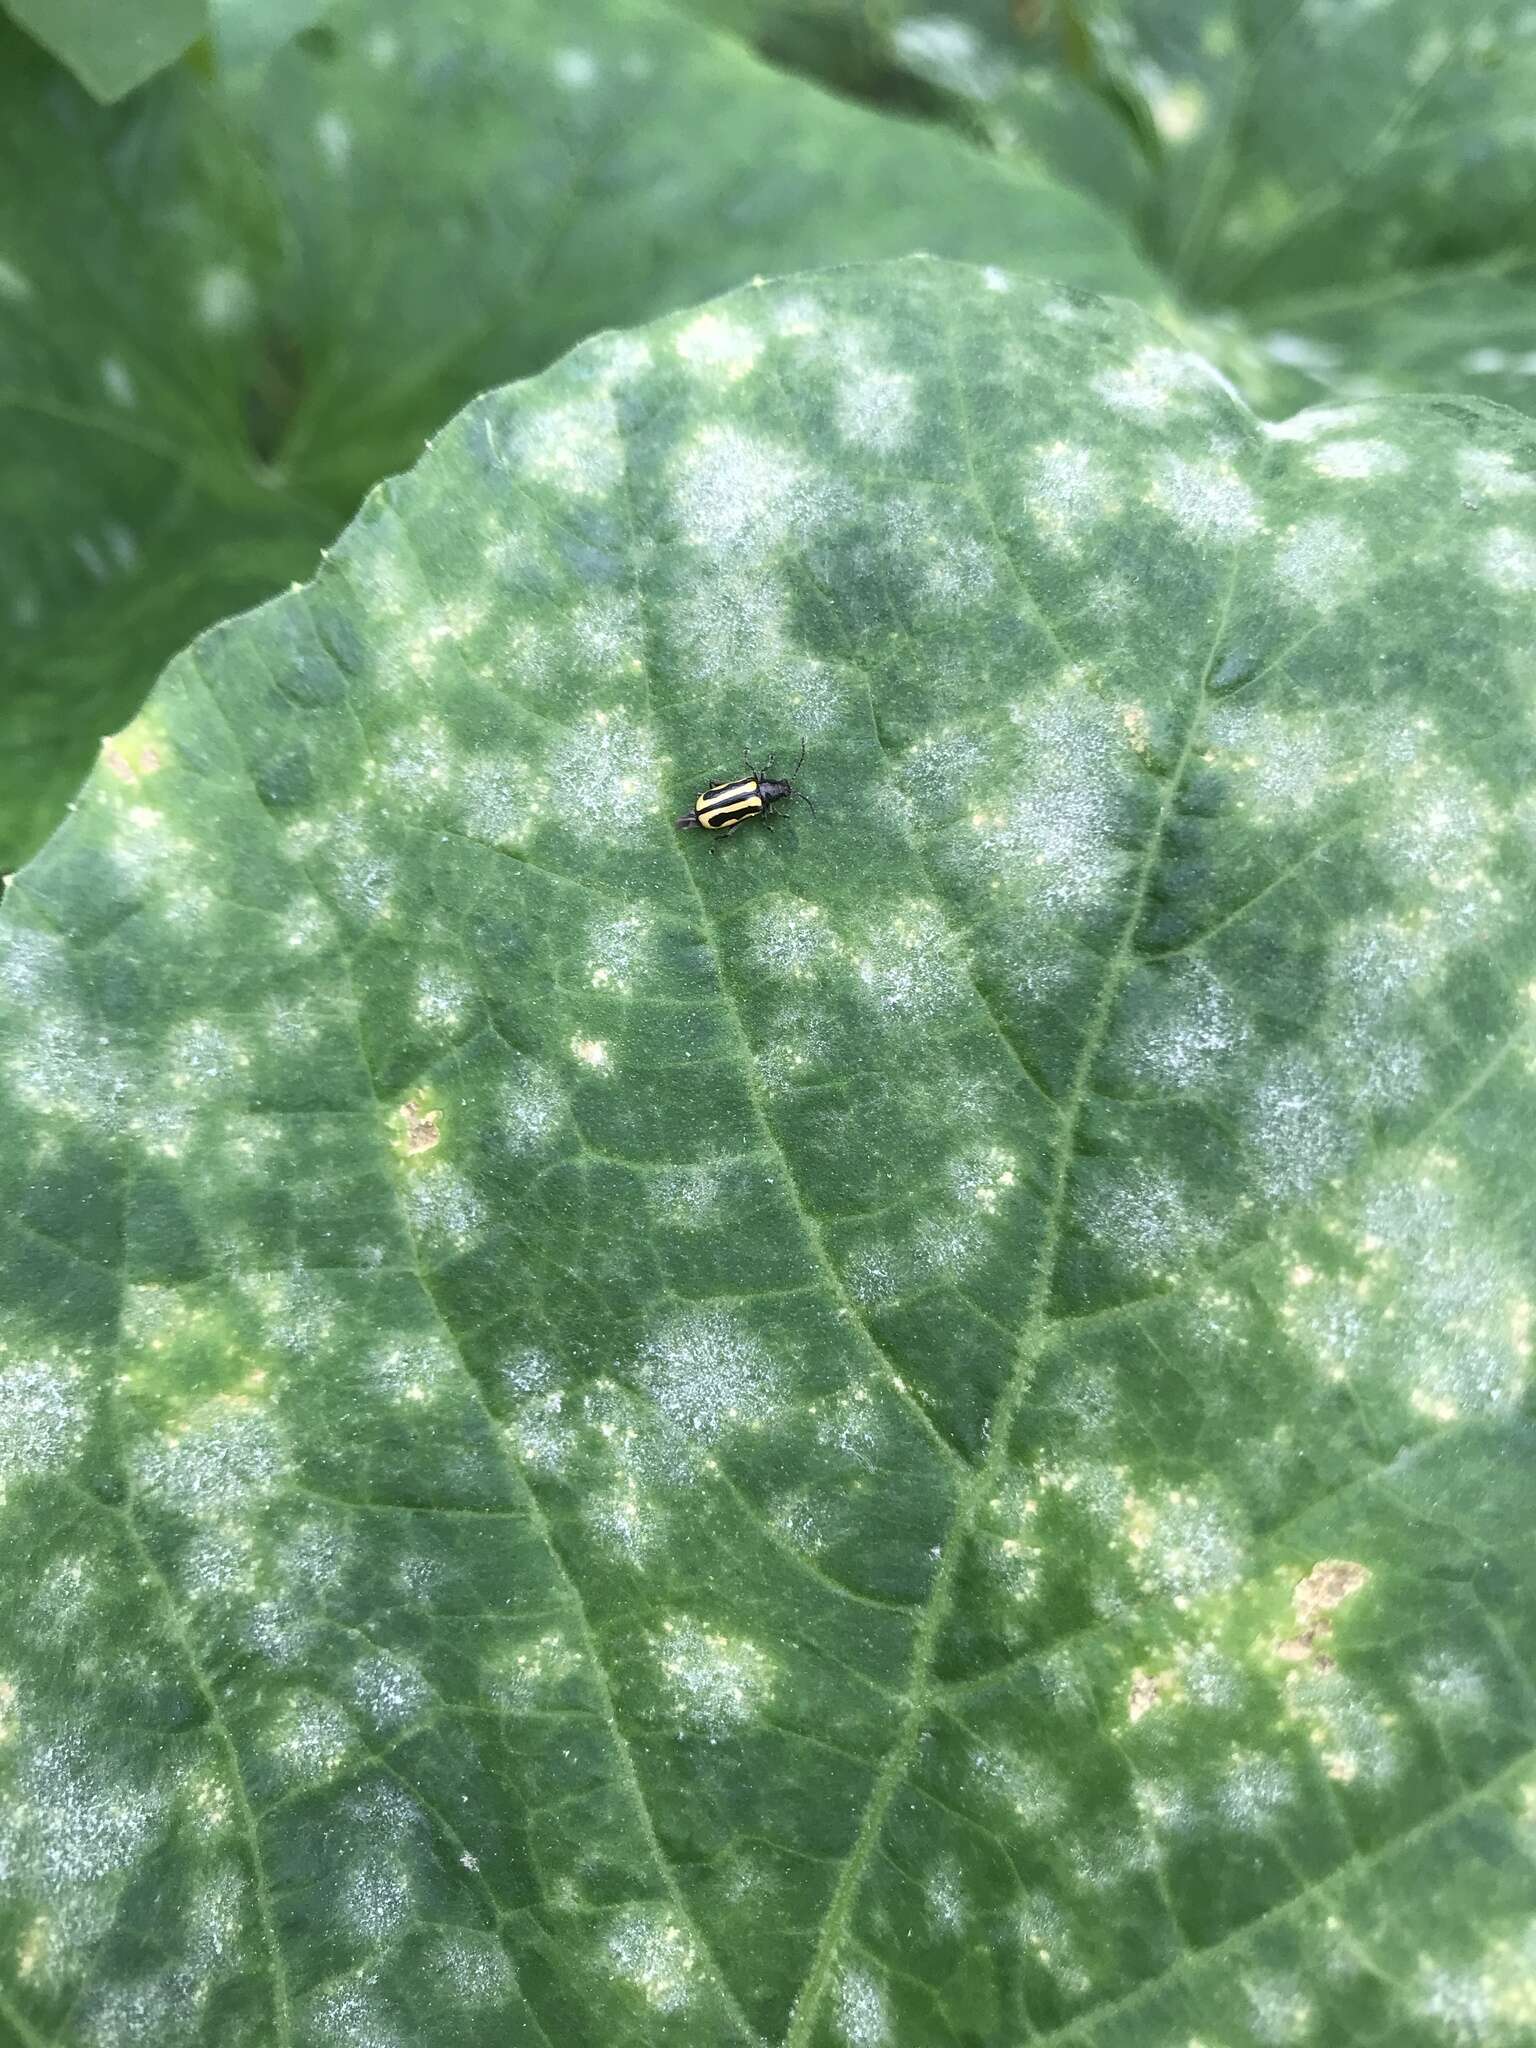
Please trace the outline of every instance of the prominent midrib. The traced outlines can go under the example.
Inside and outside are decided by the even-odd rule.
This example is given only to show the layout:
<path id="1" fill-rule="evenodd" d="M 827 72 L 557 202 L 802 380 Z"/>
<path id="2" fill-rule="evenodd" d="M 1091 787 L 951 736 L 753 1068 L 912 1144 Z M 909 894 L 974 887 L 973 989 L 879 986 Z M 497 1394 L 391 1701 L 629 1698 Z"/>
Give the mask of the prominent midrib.
<path id="1" fill-rule="evenodd" d="M 1077 1135 L 1093 1072 L 1134 959 L 1135 938 L 1143 920 L 1170 819 L 1189 768 L 1230 603 L 1230 588 L 1201 676 L 1178 757 L 1169 774 L 1135 878 L 1131 904 L 1111 954 L 1061 1109 L 1053 1178 L 1044 1231 L 1010 1378 L 991 1418 L 987 1454 L 961 1496 L 944 1543 L 931 1594 L 914 1640 L 907 1711 L 896 1739 L 878 1771 L 854 1841 L 825 1914 L 814 1957 L 791 2012 L 782 2048 L 803 2048 L 811 2039 L 866 1869 L 878 1843 L 892 1798 L 908 1774 L 930 1710 L 934 1652 L 953 1608 L 956 1573 L 980 1503 L 990 1497 L 1006 1464 L 1013 1423 L 1040 1351 L 1053 1332 L 1049 1306 L 1057 1270 L 1070 1173 L 1076 1156 Z"/>

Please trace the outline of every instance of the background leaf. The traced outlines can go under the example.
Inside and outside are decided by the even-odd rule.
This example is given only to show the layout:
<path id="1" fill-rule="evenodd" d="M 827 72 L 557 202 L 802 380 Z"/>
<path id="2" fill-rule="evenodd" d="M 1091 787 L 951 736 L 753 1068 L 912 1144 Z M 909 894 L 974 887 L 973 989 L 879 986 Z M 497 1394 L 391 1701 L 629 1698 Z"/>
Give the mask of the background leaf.
<path id="1" fill-rule="evenodd" d="M 162 662 L 195 631 L 301 574 L 372 482 L 414 459 L 425 436 L 478 389 L 534 369 L 593 329 L 646 317 L 762 273 L 916 248 L 1017 264 L 1133 293 L 1157 290 L 1114 224 L 1074 193 L 986 162 L 946 136 L 842 105 L 672 16 L 617 0 L 583 0 L 554 14 L 529 0 L 428 9 L 397 3 L 346 8 L 224 94 L 178 75 L 112 112 L 96 111 L 18 37 L 9 38 L 0 90 L 7 175 L 0 193 L 0 347 L 12 444 L 1 488 L 14 538 L 0 559 L 0 605 L 10 621 L 0 677 L 0 869 L 17 863 L 55 822 L 100 737 L 130 716 Z M 46 212 L 31 197 L 41 182 L 56 196 Z"/>
<path id="2" fill-rule="evenodd" d="M 4 11 L 54 54 L 98 101 L 115 102 L 174 62 L 208 28 L 206 0 L 110 0 L 105 6 L 93 0 L 4 0 Z"/>
<path id="3" fill-rule="evenodd" d="M 769 285 L 582 348 L 536 380 L 479 400 L 366 506 L 312 586 L 209 634 L 176 663 L 0 912 L 4 1103 L 0 1475 L 4 1482 L 3 2017 L 19 2039 L 875 2044 L 1512 2043 L 1530 1995 L 1532 1658 L 1529 1171 L 1536 938 L 1528 615 L 1536 574 L 1536 431 L 1500 408 L 1393 400 L 1268 431 L 1131 307 L 917 262 Z M 709 770 L 805 733 L 815 814 L 712 850 L 669 822 Z"/>

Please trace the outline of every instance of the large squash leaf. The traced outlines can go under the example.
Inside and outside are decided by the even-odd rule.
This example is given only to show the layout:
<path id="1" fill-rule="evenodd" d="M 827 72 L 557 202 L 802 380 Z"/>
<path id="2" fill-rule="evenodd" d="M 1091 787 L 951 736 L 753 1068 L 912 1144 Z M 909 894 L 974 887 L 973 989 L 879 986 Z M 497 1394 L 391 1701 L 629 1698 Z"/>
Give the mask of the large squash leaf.
<path id="1" fill-rule="evenodd" d="M 1536 583 L 1536 431 L 1497 407 L 1390 401 L 1269 431 L 1130 307 L 915 262 L 771 285 L 581 349 L 535 381 L 479 399 L 366 507 L 311 586 L 210 633 L 174 664 L 0 913 L 1 1249 L 0 2021 L 18 2042 L 911 2044 L 1516 2043 L 1529 2028 L 1536 1582 L 1529 1551 L 1536 924 L 1531 599 Z M 671 825 L 705 774 L 804 734 L 814 808 L 721 849 Z"/>
<path id="2" fill-rule="evenodd" d="M 985 162 L 940 132 L 884 121 L 781 76 L 728 40 L 628 0 L 575 0 L 557 12 L 530 0 L 465 0 L 450 9 L 357 0 L 266 68 L 252 60 L 223 96 L 185 76 L 164 79 L 120 110 L 100 111 L 16 34 L 0 34 L 0 394 L 11 434 L 0 484 L 9 538 L 0 558 L 0 871 L 16 863 L 57 819 L 101 735 L 124 722 L 168 656 L 198 629 L 302 574 L 369 484 L 414 459 L 425 436 L 478 389 L 535 368 L 594 328 L 641 319 L 768 271 L 926 248 L 1152 295 L 1156 289 L 1117 228 L 1075 194 Z"/>

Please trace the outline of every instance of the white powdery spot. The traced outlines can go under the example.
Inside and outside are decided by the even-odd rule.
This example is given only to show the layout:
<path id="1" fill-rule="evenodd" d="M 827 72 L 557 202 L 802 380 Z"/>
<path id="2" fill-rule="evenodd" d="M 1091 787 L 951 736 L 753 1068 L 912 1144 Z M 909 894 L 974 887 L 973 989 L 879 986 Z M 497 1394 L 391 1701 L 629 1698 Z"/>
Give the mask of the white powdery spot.
<path id="1" fill-rule="evenodd" d="M 792 897 L 774 897 L 752 914 L 743 943 L 756 971 L 777 980 L 800 980 L 806 978 L 819 962 L 835 958 L 839 949 L 835 938 L 822 921 L 820 905 Z"/>
<path id="2" fill-rule="evenodd" d="M 731 1175 L 727 1167 L 698 1166 L 669 1169 L 655 1174 L 650 1185 L 650 1198 L 655 1211 L 674 1227 L 692 1232 L 712 1228 L 718 1220 L 723 1204 L 732 1197 Z"/>
<path id="3" fill-rule="evenodd" d="M 658 810 L 656 796 L 658 769 L 651 730 L 630 715 L 622 704 L 609 711 L 593 711 L 572 725 L 550 755 L 549 774 L 562 793 L 562 821 L 579 837 L 586 840 L 634 836 Z"/>
<path id="4" fill-rule="evenodd" d="M 340 1889 L 338 1904 L 341 1917 L 349 1928 L 373 1943 L 382 1943 L 403 1928 L 413 1913 L 410 1878 L 397 1859 L 381 1852 L 364 1850 L 351 1860 Z"/>
<path id="5" fill-rule="evenodd" d="M 828 338 L 837 366 L 834 418 L 842 440 L 884 455 L 906 444 L 910 439 L 916 416 L 917 381 L 909 373 L 891 368 L 878 359 L 874 338 L 862 329 L 852 327 L 839 329 Z"/>
<path id="6" fill-rule="evenodd" d="M 1489 1683 L 1484 1672 L 1474 1665 L 1445 1653 L 1436 1653 L 1410 1674 L 1408 1687 L 1420 1707 L 1436 1721 L 1485 1725 L 1492 1706 Z"/>
<path id="7" fill-rule="evenodd" d="M 1448 2048 L 1528 2048 L 1536 2018 L 1536 1925 L 1528 1916 L 1487 1936 L 1479 1953 L 1450 1960 L 1421 1959 L 1408 1993 L 1409 2009 L 1431 2022 Z"/>
<path id="8" fill-rule="evenodd" d="M 1297 1977 L 1275 1973 L 1244 1974 L 1240 1981 L 1249 2008 L 1250 2024 L 1259 2041 L 1277 2048 L 1312 2038 L 1315 2007 Z"/>
<path id="9" fill-rule="evenodd" d="M 1363 587 L 1371 575 L 1369 552 L 1362 538 L 1336 516 L 1319 516 L 1296 525 L 1282 538 L 1276 550 L 1275 572 L 1280 585 L 1293 599 L 1325 612 L 1335 609 L 1344 598 Z"/>
<path id="10" fill-rule="evenodd" d="M 1165 511 L 1184 532 L 1201 541 L 1235 541 L 1259 530 L 1262 523 L 1254 494 L 1228 462 L 1192 461 L 1168 453 L 1157 463 L 1151 488 L 1151 500 Z"/>
<path id="11" fill-rule="evenodd" d="M 0 298 L 15 304 L 23 304 L 34 296 L 33 283 L 13 264 L 0 256 Z"/>
<path id="12" fill-rule="evenodd" d="M 653 2010 L 666 2015 L 681 2011 L 689 2001 L 700 1966 L 700 1956 L 688 1933 L 660 1908 L 636 1907 L 624 1911 L 604 1944 L 613 1974 L 638 1991 Z"/>
<path id="13" fill-rule="evenodd" d="M 599 919 L 588 930 L 585 969 L 591 988 L 627 993 L 649 947 L 652 931 L 650 920 L 642 914 L 631 913 Z"/>
<path id="14" fill-rule="evenodd" d="M 1251 1146 L 1250 1165 L 1266 1195 L 1276 1203 L 1295 1203 L 1307 1198 L 1326 1180 L 1344 1169 L 1357 1142 L 1338 1085 L 1311 1058 L 1301 1053 L 1283 1053 L 1271 1059 L 1240 1119 Z"/>
<path id="15" fill-rule="evenodd" d="M 692 369 L 716 374 L 727 382 L 737 382 L 752 371 L 761 355 L 764 344 L 762 336 L 735 319 L 715 311 L 707 311 L 698 315 L 676 334 L 673 346 L 678 357 Z"/>
<path id="16" fill-rule="evenodd" d="M 1489 498 L 1502 499 L 1528 495 L 1536 490 L 1536 476 L 1515 467 L 1507 451 L 1468 446 L 1457 456 L 1457 469 L 1463 483 L 1470 491 Z"/>
<path id="17" fill-rule="evenodd" d="M 1113 1185 L 1103 1185 L 1084 1205 L 1083 1224 L 1088 1233 L 1114 1256 L 1121 1268 L 1149 1280 L 1173 1278 L 1187 1259 L 1210 1243 L 1215 1233 L 1212 1224 L 1192 1209 L 1186 1189 L 1166 1171 L 1143 1162 L 1133 1162 Z"/>
<path id="18" fill-rule="evenodd" d="M 268 1735 L 268 1750 L 282 1766 L 293 1790 L 324 1783 L 343 1767 L 352 1753 L 357 1733 L 350 1718 L 337 1704 L 316 1695 L 299 1694 L 285 1702 Z"/>
<path id="19" fill-rule="evenodd" d="M 1402 1768 L 1403 1756 L 1401 1741 L 1394 1729 L 1395 1715 L 1383 1707 L 1356 1682 L 1337 1670 L 1322 1672 L 1314 1666 L 1295 1669 L 1286 1680 L 1286 1709 L 1305 1725 L 1327 1775 L 1337 1783 L 1379 1787 L 1390 1782 Z"/>
<path id="20" fill-rule="evenodd" d="M 1332 480 L 1363 480 L 1402 473 L 1408 466 L 1407 457 L 1399 447 L 1379 439 L 1357 438 L 1343 438 L 1323 443 L 1311 457 L 1311 468 L 1319 475 Z"/>
<path id="21" fill-rule="evenodd" d="M 193 310 L 196 322 L 207 332 L 219 335 L 236 331 L 248 325 L 255 309 L 256 296 L 253 284 L 244 272 L 230 265 L 212 265 L 197 278 L 194 291 Z"/>
<path id="22" fill-rule="evenodd" d="M 884 2048 L 892 2039 L 890 2008 L 885 1991 L 870 1969 L 850 1964 L 839 1973 L 834 2000 L 834 2022 L 847 2048 Z"/>
<path id="23" fill-rule="evenodd" d="M 1239 1526 L 1223 1505 L 1204 1502 L 1196 1494 L 1176 1489 L 1155 1501 L 1127 1495 L 1124 1519 L 1125 1537 L 1138 1575 L 1148 1587 L 1168 1598 L 1181 1610 L 1192 1601 L 1225 1589 L 1238 1582 L 1244 1569 L 1245 1548 Z"/>
<path id="24" fill-rule="evenodd" d="M 0 1815 L 0 1865 L 10 1889 L 18 1880 L 44 1898 L 67 1901 L 71 1891 L 131 1869 L 151 1845 L 162 1824 L 166 1802 L 164 1793 L 116 1779 L 93 1760 L 86 1741 L 70 1729 L 24 1753 Z"/>
<path id="25" fill-rule="evenodd" d="M 779 443 L 726 426 L 710 425 L 703 427 L 676 463 L 675 502 L 679 526 L 686 540 L 717 558 L 766 554 L 815 522 L 823 507 L 824 488 L 802 461 Z"/>
<path id="26" fill-rule="evenodd" d="M 1123 1054 L 1130 1072 L 1143 1084 L 1185 1093 L 1205 1086 L 1229 1066 L 1248 1039 L 1248 1024 L 1234 997 L 1202 960 L 1174 960 L 1161 972 L 1145 972 L 1137 978 L 1135 1016 L 1125 1035 Z"/>
<path id="27" fill-rule="evenodd" d="M 1244 784 L 1257 807 L 1289 817 L 1312 808 L 1328 789 L 1335 775 L 1347 775 L 1350 769 L 1340 760 L 1338 738 L 1333 726 L 1322 717 L 1288 718 L 1262 705 L 1218 704 L 1207 727 L 1211 744 L 1227 753 L 1227 763 L 1244 778 Z"/>
<path id="28" fill-rule="evenodd" d="M 30 1361 L 0 1369 L 0 1500 L 12 1481 L 61 1470 L 73 1462 L 82 1450 L 90 1421 L 83 1380 L 76 1369 Z"/>
<path id="29" fill-rule="evenodd" d="M 1075 549 L 1082 535 L 1096 522 L 1115 515 L 1120 502 L 1100 461 L 1088 448 L 1058 441 L 1036 451 L 1026 470 L 1027 506 L 1046 540 L 1067 550 Z"/>
<path id="30" fill-rule="evenodd" d="M 689 1616 L 665 1621 L 661 1634 L 652 1644 L 676 1716 L 716 1740 L 733 1725 L 749 1722 L 771 1694 L 774 1669 L 769 1659 L 749 1640 L 710 1632 Z"/>
<path id="31" fill-rule="evenodd" d="M 520 773 L 503 761 L 469 761 L 456 776 L 455 789 L 459 799 L 462 828 L 467 836 L 497 846 L 514 846 L 525 838 L 541 808 L 538 797 L 530 791 L 526 772 Z"/>
<path id="32" fill-rule="evenodd" d="M 853 972 L 883 1018 L 892 1023 L 933 1019 L 965 1003 L 966 984 L 948 958 L 949 937 L 938 904 L 915 900 L 869 929 L 850 946 Z"/>
<path id="33" fill-rule="evenodd" d="M 1524 594 L 1536 589 L 1536 542 L 1527 535 L 1507 527 L 1497 529 L 1486 537 L 1479 555 L 1480 573 L 1487 582 L 1506 594 Z"/>
<path id="34" fill-rule="evenodd" d="M 755 1336 L 736 1318 L 718 1307 L 691 1308 L 670 1317 L 644 1345 L 637 1371 L 639 1382 L 670 1420 L 689 1435 L 711 1441 L 729 1429 L 762 1422 L 778 1405 L 778 1389 L 770 1358 Z"/>
<path id="35" fill-rule="evenodd" d="M 424 1403 L 441 1395 L 458 1380 L 463 1370 L 457 1354 L 444 1339 L 431 1335 L 413 1340 L 400 1340 L 372 1354 L 367 1361 L 368 1376 L 391 1400 Z"/>
<path id="36" fill-rule="evenodd" d="M 1215 1805 L 1225 1825 L 1237 1832 L 1265 1833 L 1270 1826 L 1276 1813 L 1296 1800 L 1301 1789 L 1293 1768 L 1273 1756 L 1237 1755 L 1224 1770 L 1215 1789 Z"/>
<path id="37" fill-rule="evenodd" d="M 459 1170 L 443 1164 L 415 1166 L 406 1179 L 405 1204 L 412 1229 L 437 1251 L 463 1248 L 479 1233 L 486 1221 L 486 1208 L 466 1177 Z"/>
<path id="38" fill-rule="evenodd" d="M 140 1441 L 133 1452 L 139 1486 L 166 1507 L 193 1517 L 216 1517 L 244 1509 L 280 1488 L 288 1472 L 288 1459 L 273 1417 L 241 1397 L 220 1398 L 201 1403 L 182 1423 L 160 1436 Z"/>
<path id="39" fill-rule="evenodd" d="M 513 463 L 532 477 L 579 497 L 606 498 L 617 488 L 623 478 L 624 454 L 611 398 L 602 390 L 562 402 L 531 405 L 514 413 L 508 453 Z"/>
<path id="40" fill-rule="evenodd" d="M 527 1061 L 504 1085 L 499 1096 L 500 1125 L 505 1144 L 515 1155 L 541 1148 L 559 1132 L 567 1113 L 566 1097 L 552 1073 L 543 1067 Z"/>
<path id="41" fill-rule="evenodd" d="M 1153 345 L 1141 349 L 1126 368 L 1103 372 L 1093 380 L 1092 390 L 1117 412 L 1146 421 L 1155 420 L 1170 409 L 1176 400 L 1193 394 L 1207 404 L 1218 391 L 1225 396 L 1229 388 L 1217 369 L 1195 354 L 1171 347 Z"/>

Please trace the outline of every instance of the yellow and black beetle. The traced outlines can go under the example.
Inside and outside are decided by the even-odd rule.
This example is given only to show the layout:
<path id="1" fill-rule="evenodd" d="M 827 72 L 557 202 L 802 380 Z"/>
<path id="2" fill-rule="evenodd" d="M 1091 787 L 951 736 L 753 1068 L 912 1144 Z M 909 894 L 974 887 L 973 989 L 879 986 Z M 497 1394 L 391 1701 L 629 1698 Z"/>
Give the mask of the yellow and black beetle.
<path id="1" fill-rule="evenodd" d="M 677 829 L 698 828 L 728 836 L 755 818 L 772 825 L 771 804 L 794 797 L 815 811 L 810 799 L 794 787 L 791 779 L 774 779 L 765 771 L 754 768 L 744 751 L 745 775 L 712 783 L 695 798 L 693 810 L 675 821 Z M 804 759 L 805 747 L 803 741 L 794 772 L 797 777 Z M 765 769 L 773 768 L 771 755 Z"/>

